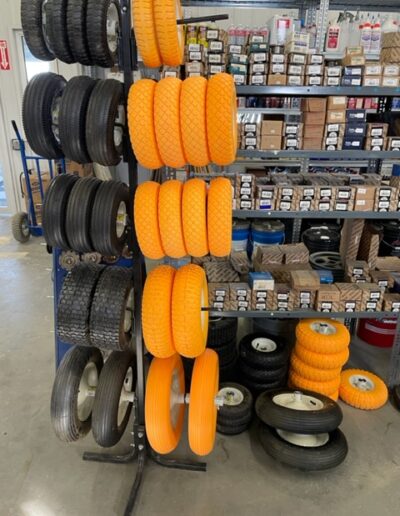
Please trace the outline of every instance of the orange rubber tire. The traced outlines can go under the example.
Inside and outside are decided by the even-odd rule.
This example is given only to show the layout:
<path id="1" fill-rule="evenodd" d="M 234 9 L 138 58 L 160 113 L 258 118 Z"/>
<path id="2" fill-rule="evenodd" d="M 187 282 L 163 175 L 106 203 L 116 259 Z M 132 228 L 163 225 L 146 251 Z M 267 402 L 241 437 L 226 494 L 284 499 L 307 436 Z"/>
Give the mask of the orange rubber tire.
<path id="1" fill-rule="evenodd" d="M 158 148 L 162 159 L 166 166 L 174 168 L 180 168 L 184 166 L 187 161 L 184 154 L 181 131 L 180 114 L 180 97 L 182 82 L 180 79 L 170 77 L 161 80 L 156 86 L 154 98 L 154 111 L 155 131 Z"/>
<path id="2" fill-rule="evenodd" d="M 340 374 L 336 379 L 328 381 L 323 382 L 319 382 L 308 380 L 300 376 L 292 370 L 290 370 L 289 375 L 289 379 L 294 388 L 302 389 L 326 395 L 332 394 L 338 390 L 340 383 Z"/>
<path id="3" fill-rule="evenodd" d="M 154 121 L 154 97 L 156 86 L 155 81 L 147 79 L 141 79 L 130 88 L 128 100 L 128 119 L 130 139 L 133 150 L 139 163 L 144 167 L 152 170 L 161 168 L 165 165 L 162 160 L 158 149 L 155 132 Z"/>
<path id="4" fill-rule="evenodd" d="M 300 321 L 296 328 L 296 336 L 298 343 L 310 351 L 317 353 L 323 353 L 327 354 L 334 353 L 339 353 L 345 350 L 350 345 L 350 334 L 348 330 L 343 324 L 333 320 L 320 318 L 322 319 L 307 319 Z"/>
<path id="5" fill-rule="evenodd" d="M 162 244 L 167 256 L 178 259 L 187 255 L 187 252 L 184 241 L 182 219 L 182 200 L 183 186 L 181 182 L 176 180 L 170 180 L 162 184 L 160 189 L 158 209 L 158 218 Z"/>
<path id="6" fill-rule="evenodd" d="M 232 188 L 230 180 L 226 178 L 218 178 L 211 181 L 211 185 L 209 189 L 207 201 L 208 239 L 210 254 L 219 257 L 224 257 L 230 255 L 232 244 Z"/>
<path id="7" fill-rule="evenodd" d="M 183 18 L 183 11 L 181 5 L 180 0 L 154 0 L 154 15 L 158 44 L 162 59 L 163 64 L 174 67 L 183 64 L 184 58 L 184 52 L 185 40 L 184 29 L 182 25 L 177 25 L 177 19 Z"/>
<path id="8" fill-rule="evenodd" d="M 229 165 L 235 161 L 238 147 L 237 104 L 236 91 L 233 76 L 225 73 L 220 73 L 210 78 L 208 82 L 207 95 L 207 125 L 208 145 L 211 161 L 218 165 L 223 166 Z"/>
<path id="9" fill-rule="evenodd" d="M 317 353 L 310 351 L 306 349 L 301 345 L 297 341 L 295 348 L 295 352 L 298 358 L 303 362 L 311 367 L 319 369 L 338 369 L 343 367 L 347 362 L 350 356 L 350 352 L 348 348 L 347 348 L 341 352 L 334 354 L 327 354 Z"/>
<path id="10" fill-rule="evenodd" d="M 155 22 L 154 11 L 154 0 L 135 0 L 133 3 L 133 23 L 136 41 L 140 54 L 146 67 L 154 68 L 162 66 L 162 60 L 158 45 Z"/>
<path id="11" fill-rule="evenodd" d="M 327 396 L 332 400 L 337 402 L 339 398 L 339 390 L 338 390 L 333 393 Z"/>
<path id="12" fill-rule="evenodd" d="M 146 346 L 149 352 L 157 358 L 168 358 L 176 353 L 173 341 L 171 317 L 171 303 L 173 286 L 175 274 L 175 268 L 165 265 L 153 269 L 148 275 L 144 287 L 142 305 L 142 315 L 143 335 Z"/>
<path id="13" fill-rule="evenodd" d="M 208 289 L 206 276 L 204 270 L 199 266 L 194 264 L 190 264 L 179 268 L 176 274 L 173 288 L 172 303 L 172 323 L 174 343 L 176 351 L 181 355 L 188 358 L 195 358 L 201 355 L 204 351 L 206 347 L 208 332 L 208 311 L 202 311 L 202 307 L 208 308 Z"/>
<path id="14" fill-rule="evenodd" d="M 147 437 L 151 446 L 157 453 L 164 454 L 172 452 L 178 445 L 182 432 L 184 420 L 185 408 L 184 402 L 171 408 L 174 396 L 185 394 L 185 386 L 184 371 L 182 361 L 179 355 L 176 354 L 171 357 L 166 359 L 154 358 L 151 363 L 147 378 L 145 400 L 145 420 Z"/>
<path id="15" fill-rule="evenodd" d="M 292 353 L 290 361 L 292 370 L 300 376 L 308 380 L 319 382 L 323 382 L 330 381 L 336 379 L 340 376 L 341 372 L 341 368 L 331 369 L 321 369 L 312 367 L 302 361 L 295 353 Z"/>
<path id="16" fill-rule="evenodd" d="M 202 257 L 209 254 L 207 228 L 207 189 L 205 181 L 196 178 L 188 181 L 184 184 L 182 200 L 182 215 L 184 239 L 186 248 L 188 254 L 195 257 Z"/>
<path id="17" fill-rule="evenodd" d="M 160 184 L 151 181 L 140 184 L 136 190 L 134 204 L 134 220 L 136 233 L 139 245 L 143 255 L 150 259 L 160 259 L 164 257 L 165 253 L 162 244 L 159 226 L 158 215 L 158 211 Z"/>
<path id="18" fill-rule="evenodd" d="M 188 430 L 189 444 L 192 451 L 199 456 L 204 456 L 209 454 L 213 449 L 215 441 L 217 420 L 217 408 L 215 401 L 219 388 L 219 361 L 217 353 L 213 350 L 207 349 L 201 356 L 196 359 L 193 370 L 191 384 L 190 394 Z"/>
<path id="19" fill-rule="evenodd" d="M 185 155 L 189 164 L 193 166 L 203 167 L 209 164 L 210 160 L 207 136 L 206 111 L 207 80 L 203 77 L 192 77 L 183 81 L 181 93 L 181 125 L 183 146 Z"/>
<path id="20" fill-rule="evenodd" d="M 388 390 L 383 380 L 373 373 L 367 371 L 355 369 L 350 369 L 342 372 L 341 377 L 341 382 L 339 390 L 340 398 L 349 405 L 359 409 L 368 410 L 375 410 L 385 405 L 388 399 Z"/>

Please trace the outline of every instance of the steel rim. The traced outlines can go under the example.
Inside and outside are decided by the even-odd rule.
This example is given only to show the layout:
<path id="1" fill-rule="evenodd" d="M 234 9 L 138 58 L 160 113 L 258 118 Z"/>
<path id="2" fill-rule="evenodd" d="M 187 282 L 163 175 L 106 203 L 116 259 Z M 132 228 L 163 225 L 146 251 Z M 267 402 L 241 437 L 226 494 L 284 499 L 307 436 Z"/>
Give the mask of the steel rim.
<path id="1" fill-rule="evenodd" d="M 132 325 L 133 304 L 134 302 L 134 292 L 133 287 L 129 292 L 125 307 L 124 322 L 124 332 L 127 333 L 131 331 Z"/>
<path id="2" fill-rule="evenodd" d="M 67 252 L 62 252 L 59 259 L 59 263 L 61 267 L 62 268 L 68 271 L 72 270 L 79 262 L 79 256 L 78 254 L 71 251 L 65 251 Z"/>
<path id="3" fill-rule="evenodd" d="M 120 427 L 125 418 L 127 411 L 129 407 L 130 403 L 132 403 L 131 398 L 133 383 L 134 376 L 132 367 L 129 367 L 124 380 L 123 386 L 121 390 L 121 394 L 120 399 L 118 410 L 118 427 Z"/>
<path id="4" fill-rule="evenodd" d="M 182 402 L 183 403 L 182 396 L 183 398 L 184 394 L 181 390 L 180 378 L 179 372 L 177 368 L 174 368 L 172 375 L 171 384 L 170 407 L 170 416 L 172 425 L 175 430 L 178 423 Z"/>
<path id="5" fill-rule="evenodd" d="M 261 338 L 256 338 L 252 340 L 251 345 L 254 350 L 264 353 L 270 353 L 276 351 L 277 347 L 277 344 L 272 340 L 268 338 L 260 337 Z"/>
<path id="6" fill-rule="evenodd" d="M 60 108 L 61 104 L 62 92 L 59 92 L 59 93 L 53 100 L 51 107 L 52 132 L 58 144 L 60 144 L 59 127 L 59 118 Z"/>
<path id="7" fill-rule="evenodd" d="M 114 133 L 113 137 L 114 141 L 114 145 L 117 149 L 121 148 L 123 141 L 124 132 L 124 128 L 126 124 L 126 118 L 125 107 L 123 104 L 119 104 L 118 109 L 117 115 L 115 119 L 114 126 Z"/>
<path id="8" fill-rule="evenodd" d="M 221 389 L 220 389 L 217 396 L 223 398 L 224 400 L 224 406 L 237 406 L 244 402 L 244 396 L 242 392 L 238 389 L 234 387 L 226 387 Z"/>
<path id="9" fill-rule="evenodd" d="M 101 263 L 102 255 L 99 253 L 94 252 L 92 253 L 87 253 L 83 254 L 82 259 L 83 262 L 86 263 L 100 264 Z"/>
<path id="10" fill-rule="evenodd" d="M 335 335 L 337 332 L 336 328 L 332 324 L 322 321 L 316 321 L 310 325 L 312 330 L 316 333 L 328 336 Z"/>
<path id="11" fill-rule="evenodd" d="M 21 228 L 22 235 L 26 238 L 29 236 L 30 232 L 28 220 L 26 216 L 22 219 Z"/>
<path id="12" fill-rule="evenodd" d="M 107 14 L 107 43 L 109 51 L 114 55 L 117 51 L 118 46 L 119 28 L 119 13 L 117 7 L 115 3 L 111 3 L 108 9 Z"/>
<path id="13" fill-rule="evenodd" d="M 349 380 L 351 385 L 358 390 L 364 392 L 369 392 L 375 389 L 375 383 L 369 378 L 363 375 L 352 375 Z"/>
<path id="14" fill-rule="evenodd" d="M 95 393 L 98 382 L 98 372 L 96 364 L 93 362 L 89 362 L 86 366 L 82 374 L 79 387 L 77 399 L 77 412 L 79 421 L 84 422 L 89 418 L 92 412 L 95 398 Z"/>
<path id="15" fill-rule="evenodd" d="M 327 444 L 329 440 L 329 433 L 311 434 L 299 434 L 285 431 L 278 429 L 276 431 L 280 437 L 284 440 L 289 443 L 300 447 L 311 448 L 317 448 L 323 446 Z"/>
<path id="16" fill-rule="evenodd" d="M 300 391 L 296 391 L 294 392 L 290 392 L 278 394 L 272 398 L 273 403 L 279 406 L 294 410 L 307 411 L 318 411 L 324 409 L 324 403 L 319 399 L 309 395 L 304 394 Z"/>
<path id="17" fill-rule="evenodd" d="M 127 223 L 127 209 L 126 204 L 123 200 L 118 207 L 116 222 L 116 234 L 118 239 L 120 239 L 123 235 L 125 231 Z"/>

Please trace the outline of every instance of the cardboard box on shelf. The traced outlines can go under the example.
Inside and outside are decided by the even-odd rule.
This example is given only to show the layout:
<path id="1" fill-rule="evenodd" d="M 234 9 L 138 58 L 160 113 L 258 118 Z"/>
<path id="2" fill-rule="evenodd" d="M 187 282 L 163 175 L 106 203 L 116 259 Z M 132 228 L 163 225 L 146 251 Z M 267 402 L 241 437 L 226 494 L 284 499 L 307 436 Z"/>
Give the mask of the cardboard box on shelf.
<path id="1" fill-rule="evenodd" d="M 322 86 L 323 82 L 323 77 L 321 76 L 306 76 L 305 83 L 305 85 L 310 86 Z"/>
<path id="2" fill-rule="evenodd" d="M 287 80 L 287 76 L 282 74 L 271 74 L 269 75 L 268 76 L 268 85 L 286 85 Z"/>
<path id="3" fill-rule="evenodd" d="M 287 67 L 288 67 L 286 63 L 270 63 L 269 69 L 269 73 L 272 74 L 286 74 L 287 72 Z"/>
<path id="4" fill-rule="evenodd" d="M 303 86 L 304 84 L 304 76 L 296 75 L 287 75 L 287 85 L 290 86 Z"/>
<path id="5" fill-rule="evenodd" d="M 341 81 L 341 77 L 325 77 L 324 80 L 324 86 L 331 86 L 329 87 L 336 86 L 340 86 Z"/>
<path id="6" fill-rule="evenodd" d="M 265 75 L 261 75 L 257 74 L 255 75 L 250 75 L 249 78 L 249 83 L 250 85 L 259 86 L 265 86 L 267 83 L 267 76 Z"/>
<path id="7" fill-rule="evenodd" d="M 335 111 L 336 110 L 341 110 L 346 109 L 347 105 L 347 97 L 343 96 L 332 96 L 328 97 L 327 109 Z"/>
<path id="8" fill-rule="evenodd" d="M 322 54 L 308 54 L 307 57 L 307 64 L 314 65 L 319 65 L 324 64 L 325 58 L 326 57 Z"/>
<path id="9" fill-rule="evenodd" d="M 324 112 L 326 111 L 327 103 L 327 99 L 318 97 L 316 98 L 303 98 L 302 101 L 302 111 L 310 113 L 315 113 L 315 112 L 319 113 Z"/>
<path id="10" fill-rule="evenodd" d="M 394 282 L 395 284 L 394 278 L 392 274 L 386 271 L 370 271 L 371 281 L 376 284 L 380 287 L 382 287 L 386 289 L 392 289 L 394 286 Z"/>
<path id="11" fill-rule="evenodd" d="M 301 65 L 305 65 L 307 61 L 307 55 L 306 55 L 302 53 L 290 53 L 288 56 L 288 63 L 291 64 Z"/>
<path id="12" fill-rule="evenodd" d="M 307 290 L 315 291 L 319 288 L 320 284 L 320 277 L 316 271 L 302 270 L 295 270 L 290 272 L 290 284 L 292 288 L 300 290 L 304 288 L 309 289 Z"/>
<path id="13" fill-rule="evenodd" d="M 347 67 L 357 67 L 364 66 L 366 62 L 365 56 L 361 55 L 355 55 L 347 54 L 342 60 L 342 65 L 346 66 Z"/>
<path id="14" fill-rule="evenodd" d="M 354 202 L 354 211 L 360 211 L 369 212 L 374 210 L 374 206 L 375 204 L 374 200 L 369 200 L 363 199 L 357 200 L 357 198 Z"/>
<path id="15" fill-rule="evenodd" d="M 218 310 L 229 310 L 229 283 L 212 283 L 208 283 L 209 300 L 209 304 L 211 308 Z"/>
<path id="16" fill-rule="evenodd" d="M 272 53 L 270 55 L 270 62 L 273 63 L 287 63 L 287 56 L 286 54 Z"/>
<path id="17" fill-rule="evenodd" d="M 338 289 L 340 293 L 340 312 L 356 312 L 360 311 L 361 307 L 361 302 L 363 294 L 358 284 L 353 283 L 337 283 L 335 284 Z"/>
<path id="18" fill-rule="evenodd" d="M 302 123 L 295 123 L 285 122 L 284 124 L 283 135 L 286 136 L 292 136 L 300 138 L 303 136 L 303 132 L 304 124 Z"/>
<path id="19" fill-rule="evenodd" d="M 400 83 L 400 77 L 396 77 L 384 76 L 383 75 L 381 83 L 382 87 L 391 87 L 395 88 L 399 87 Z"/>
<path id="20" fill-rule="evenodd" d="M 372 283 L 361 283 L 363 284 L 358 284 L 358 286 L 362 292 L 361 305 L 361 311 L 369 311 L 373 312 L 377 311 L 381 311 L 383 302 L 384 288 Z"/>
<path id="21" fill-rule="evenodd" d="M 267 75 L 268 73 L 268 64 L 266 63 L 252 63 L 254 64 L 250 64 L 249 70 L 249 74 L 252 75 L 260 74 L 263 75 Z"/>
<path id="22" fill-rule="evenodd" d="M 388 139 L 388 143 L 387 150 L 392 151 L 400 151 L 400 137 L 389 137 Z"/>
<path id="23" fill-rule="evenodd" d="M 253 258 L 254 266 L 256 272 L 269 272 L 268 266 L 276 265 L 280 265 L 283 263 L 283 259 L 284 255 L 279 245 L 273 245 L 271 246 L 258 247 Z"/>
<path id="24" fill-rule="evenodd" d="M 303 141 L 303 150 L 321 150 L 322 148 L 322 138 L 305 138 L 304 136 Z"/>
<path id="25" fill-rule="evenodd" d="M 265 151 L 272 150 L 281 150 L 282 148 L 282 137 L 280 136 L 262 135 L 261 140 L 261 147 L 260 145 L 261 150 L 267 150 Z"/>
<path id="26" fill-rule="evenodd" d="M 361 75 L 359 76 L 343 76 L 341 80 L 341 86 L 347 87 L 356 86 L 361 86 L 362 84 L 362 77 Z"/>
<path id="27" fill-rule="evenodd" d="M 307 124 L 304 127 L 303 134 L 304 138 L 310 139 L 311 138 L 317 138 L 322 140 L 323 135 L 325 126 L 319 124 L 315 125 L 311 125 Z"/>
<path id="28" fill-rule="evenodd" d="M 284 283 L 276 283 L 273 291 L 271 296 L 268 296 L 267 303 L 267 310 L 275 311 L 289 311 L 293 310 L 294 302 L 294 292 L 288 284 Z"/>
<path id="29" fill-rule="evenodd" d="M 322 284 L 324 285 L 320 285 L 316 295 L 316 302 L 315 307 L 317 311 L 329 313 L 332 312 L 339 312 L 340 308 L 340 292 L 338 288 L 334 285 Z"/>
<path id="30" fill-rule="evenodd" d="M 273 290 L 275 283 L 271 273 L 267 272 L 249 272 L 249 283 L 251 290 L 256 291 L 266 291 Z"/>
<path id="31" fill-rule="evenodd" d="M 367 130 L 367 136 L 370 137 L 385 137 L 387 136 L 389 124 L 385 123 L 368 123 Z"/>
<path id="32" fill-rule="evenodd" d="M 355 197 L 356 201 L 363 200 L 375 200 L 376 188 L 376 186 L 372 185 L 360 185 L 362 186 L 357 186 L 355 190 Z"/>
<path id="33" fill-rule="evenodd" d="M 305 69 L 304 65 L 293 64 L 289 64 L 287 70 L 288 75 L 300 76 L 304 76 L 305 75 L 304 73 Z"/>
<path id="34" fill-rule="evenodd" d="M 309 76 L 322 76 L 324 73 L 324 65 L 322 64 L 310 64 L 308 65 L 307 65 L 305 70 L 305 74 Z"/>
<path id="35" fill-rule="evenodd" d="M 383 297 L 383 311 L 392 312 L 396 313 L 400 312 L 400 294 L 396 293 L 385 293 Z"/>
<path id="36" fill-rule="evenodd" d="M 353 260 L 357 259 L 357 257 L 360 245 L 361 237 L 364 227 L 365 221 L 361 219 L 356 219 L 354 220 L 346 220 L 344 223 L 341 236 L 340 251 L 341 256 L 344 264 L 345 264 L 347 260 Z"/>
<path id="37" fill-rule="evenodd" d="M 268 136 L 266 135 L 275 136 L 282 136 L 284 124 L 284 122 L 279 120 L 274 120 L 264 119 L 262 122 L 261 128 L 261 132 L 263 136 Z"/>
<path id="38" fill-rule="evenodd" d="M 386 64 L 383 68 L 383 70 L 382 75 L 387 77 L 391 76 L 392 77 L 398 77 L 400 74 L 400 65 L 398 64 Z"/>
<path id="39" fill-rule="evenodd" d="M 293 244 L 281 245 L 280 248 L 284 255 L 284 263 L 287 264 L 299 263 L 308 264 L 309 262 L 309 252 L 307 248 L 302 242 L 298 244 Z"/>
<path id="40" fill-rule="evenodd" d="M 286 150 L 298 150 L 302 149 L 303 144 L 303 140 L 304 139 L 291 136 L 287 137 L 283 137 L 283 149 Z"/>
<path id="41" fill-rule="evenodd" d="M 298 309 L 303 310 L 310 310 L 314 309 L 317 291 L 306 287 L 298 289 L 293 289 L 293 306 L 294 310 Z"/>
<path id="42" fill-rule="evenodd" d="M 341 124 L 346 122 L 346 110 L 341 109 L 343 110 L 328 110 L 326 114 L 326 123 L 329 124 Z"/>
<path id="43" fill-rule="evenodd" d="M 303 114 L 304 122 L 305 126 L 312 125 L 316 125 L 320 126 L 325 124 L 325 119 L 326 113 L 327 112 L 324 111 L 320 112 L 306 112 Z"/>
<path id="44" fill-rule="evenodd" d="M 398 48 L 390 48 L 382 49 L 381 54 L 381 62 L 386 65 L 389 64 L 391 65 L 400 63 L 400 47 L 396 47 Z"/>
<path id="45" fill-rule="evenodd" d="M 377 270 L 393 272 L 400 272 L 400 261 L 399 257 L 378 257 L 377 259 L 376 268 Z"/>
<path id="46" fill-rule="evenodd" d="M 379 151 L 383 151 L 386 150 L 387 142 L 387 138 L 381 137 L 376 137 L 372 138 L 367 138 L 365 142 L 365 150 Z"/>
<path id="47" fill-rule="evenodd" d="M 325 77 L 334 78 L 340 78 L 342 77 L 343 67 L 341 66 L 327 66 L 326 68 L 325 66 L 325 71 L 324 73 Z"/>

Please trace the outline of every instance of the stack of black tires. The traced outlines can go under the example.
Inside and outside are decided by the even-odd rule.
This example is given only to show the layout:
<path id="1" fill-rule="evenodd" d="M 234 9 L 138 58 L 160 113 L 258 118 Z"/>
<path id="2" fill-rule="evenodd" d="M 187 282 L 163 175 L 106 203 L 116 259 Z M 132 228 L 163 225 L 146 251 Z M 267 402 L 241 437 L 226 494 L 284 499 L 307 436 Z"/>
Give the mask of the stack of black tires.
<path id="1" fill-rule="evenodd" d="M 238 320 L 235 318 L 220 318 L 211 318 L 209 324 L 209 330 L 208 334 L 207 347 L 215 350 L 219 356 L 220 378 L 222 382 L 234 380 L 237 375 L 237 362 L 238 358 L 237 343 L 237 336 Z"/>
<path id="2" fill-rule="evenodd" d="M 224 435 L 237 435 L 244 432 L 249 426 L 253 417 L 253 397 L 250 391 L 245 387 L 239 384 L 232 382 L 221 383 L 218 395 L 224 403 L 219 409 L 217 419 L 217 432 Z"/>

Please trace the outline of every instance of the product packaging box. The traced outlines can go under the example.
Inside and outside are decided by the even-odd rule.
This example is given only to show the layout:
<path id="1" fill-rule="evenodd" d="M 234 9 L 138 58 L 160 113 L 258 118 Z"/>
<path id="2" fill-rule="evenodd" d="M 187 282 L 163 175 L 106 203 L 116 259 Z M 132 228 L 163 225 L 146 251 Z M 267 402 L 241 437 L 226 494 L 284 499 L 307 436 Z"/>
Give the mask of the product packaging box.
<path id="1" fill-rule="evenodd" d="M 323 76 L 306 76 L 305 83 L 305 85 L 310 86 L 322 86 L 323 84 L 323 80 L 324 80 Z"/>
<path id="2" fill-rule="evenodd" d="M 276 283 L 273 291 L 271 296 L 268 296 L 267 305 L 267 310 L 276 311 L 292 311 L 294 307 L 294 292 L 288 284 L 282 283 Z"/>
<path id="3" fill-rule="evenodd" d="M 276 136 L 282 136 L 284 123 L 282 122 L 284 121 L 272 120 L 267 120 L 265 118 L 262 122 L 261 131 L 262 135 L 267 136 L 265 135 Z"/>
<path id="4" fill-rule="evenodd" d="M 268 80 L 267 84 L 272 86 L 273 85 L 286 85 L 287 81 L 287 76 L 283 74 L 269 74 L 268 76 Z"/>
<path id="5" fill-rule="evenodd" d="M 327 109 L 335 111 L 336 110 L 341 110 L 346 109 L 347 105 L 347 97 L 343 96 L 332 96 L 328 97 Z"/>
<path id="6" fill-rule="evenodd" d="M 300 290 L 301 289 L 306 288 L 314 291 L 318 289 L 320 285 L 320 277 L 316 271 L 302 270 L 295 270 L 290 273 L 291 280 L 290 285 L 291 283 L 292 288 Z"/>
<path id="7" fill-rule="evenodd" d="M 387 290 L 393 288 L 395 283 L 394 278 L 392 274 L 386 271 L 370 271 L 371 282 L 376 284 L 380 287 L 382 287 Z"/>
<path id="8" fill-rule="evenodd" d="M 346 121 L 346 110 L 341 109 L 343 110 L 328 110 L 326 114 L 326 123 L 329 124 L 344 124 Z"/>
<path id="9" fill-rule="evenodd" d="M 282 137 L 280 136 L 262 135 L 261 140 L 261 146 L 260 148 L 267 151 L 280 150 L 282 149 Z"/>
<path id="10" fill-rule="evenodd" d="M 280 248 L 284 255 L 284 264 L 293 264 L 297 263 L 308 264 L 309 262 L 309 252 L 307 248 L 304 243 L 300 243 L 294 244 L 281 245 Z"/>
<path id="11" fill-rule="evenodd" d="M 358 259 L 366 261 L 371 269 L 376 268 L 377 264 L 380 242 L 380 234 L 376 227 L 370 224 L 366 224 L 363 229 L 361 238 L 357 257 Z"/>
<path id="12" fill-rule="evenodd" d="M 367 136 L 371 138 L 374 137 L 386 137 L 388 133 L 388 130 L 389 124 L 385 123 L 368 123 L 367 130 Z"/>
<path id="13" fill-rule="evenodd" d="M 298 75 L 287 75 L 287 85 L 290 86 L 303 86 L 304 84 L 304 76 Z"/>
<path id="14" fill-rule="evenodd" d="M 252 304 L 252 293 L 250 288 L 247 283 L 231 283 L 229 286 L 230 310 L 237 311 L 244 311 L 251 310 Z"/>
<path id="15" fill-rule="evenodd" d="M 303 149 L 306 150 L 321 150 L 322 148 L 322 139 L 320 138 L 303 138 Z"/>
<path id="16" fill-rule="evenodd" d="M 400 312 L 400 294 L 396 293 L 391 294 L 389 293 L 385 293 L 383 297 L 383 311 L 388 312 L 392 312 L 396 313 Z"/>
<path id="17" fill-rule="evenodd" d="M 320 114 L 321 113 L 326 111 L 327 107 L 327 99 L 318 97 L 316 98 L 303 98 L 302 101 L 302 111 L 309 112 L 316 112 Z"/>
<path id="18" fill-rule="evenodd" d="M 335 284 L 338 289 L 340 293 L 340 312 L 351 312 L 349 313 L 357 312 L 361 310 L 361 303 L 363 294 L 358 284 L 344 283 L 337 283 Z"/>
<path id="19" fill-rule="evenodd" d="M 377 286 L 379 285 L 368 283 L 364 283 L 358 285 L 362 292 L 361 305 L 361 311 L 370 311 L 372 312 L 381 311 L 383 302 L 384 288 Z"/>
<path id="20" fill-rule="evenodd" d="M 293 296 L 294 310 L 298 309 L 303 310 L 313 310 L 315 305 L 316 296 L 317 290 L 311 289 L 305 287 L 298 289 L 293 289 Z"/>
<path id="21" fill-rule="evenodd" d="M 340 292 L 336 285 L 322 284 L 319 288 L 316 295 L 316 302 L 315 307 L 317 311 L 329 313 L 336 312 L 340 312 Z"/>
<path id="22" fill-rule="evenodd" d="M 357 259 L 358 252 L 360 244 L 361 238 L 365 223 L 365 221 L 361 219 L 356 219 L 352 220 L 346 220 L 344 223 L 341 236 L 340 252 L 343 262 L 345 263 L 349 260 L 353 260 Z"/>
<path id="23" fill-rule="evenodd" d="M 218 310 L 229 310 L 230 301 L 229 290 L 229 283 L 214 283 L 212 282 L 208 284 L 209 300 L 209 304 L 211 309 Z"/>

